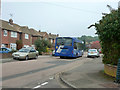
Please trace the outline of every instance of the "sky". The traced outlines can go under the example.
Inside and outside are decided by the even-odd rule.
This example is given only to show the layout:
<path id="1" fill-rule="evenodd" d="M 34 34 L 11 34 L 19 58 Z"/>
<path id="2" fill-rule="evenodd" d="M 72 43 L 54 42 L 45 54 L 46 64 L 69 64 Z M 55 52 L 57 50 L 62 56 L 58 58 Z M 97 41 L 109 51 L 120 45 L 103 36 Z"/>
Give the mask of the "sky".
<path id="1" fill-rule="evenodd" d="M 108 7 L 107 9 L 107 5 L 109 5 L 116 9 L 118 8 L 118 0 L 77 0 L 4 0 L 4 1 L 2 0 L 1 5 L 2 3 L 1 10 L 2 12 L 1 17 L 2 19 L 7 21 L 11 18 L 12 18 L 14 22 L 15 23 L 22 26 L 27 26 L 30 28 L 34 28 L 35 30 L 39 30 L 54 34 L 59 34 L 60 36 L 75 37 L 79 37 L 83 35 L 92 36 L 96 36 L 95 32 L 96 32 L 95 28 L 93 26 L 90 30 L 86 28 L 92 24 L 97 23 L 102 17 L 103 16 L 102 13 L 110 13 Z M 11 14 L 13 15 L 12 17 L 9 15 Z"/>

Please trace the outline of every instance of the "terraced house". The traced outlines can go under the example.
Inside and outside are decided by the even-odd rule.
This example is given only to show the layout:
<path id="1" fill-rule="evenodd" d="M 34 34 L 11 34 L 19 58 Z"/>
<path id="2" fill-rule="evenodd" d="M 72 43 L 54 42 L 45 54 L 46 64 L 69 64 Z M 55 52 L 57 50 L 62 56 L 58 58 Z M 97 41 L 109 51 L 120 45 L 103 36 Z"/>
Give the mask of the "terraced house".
<path id="1" fill-rule="evenodd" d="M 38 31 L 32 28 L 28 29 L 30 28 L 26 26 L 21 26 L 12 22 L 14 21 L 11 19 L 9 19 L 9 21 L 0 20 L 1 24 L 2 22 L 1 29 L 1 36 L 2 40 L 1 41 L 0 47 L 6 47 L 16 50 L 17 46 L 16 44 L 16 40 L 21 40 L 23 44 L 23 48 L 24 47 L 34 46 L 34 41 L 38 39 L 42 39 L 49 40 L 50 42 L 53 46 L 54 47 L 55 42 L 55 38 L 59 36 L 60 35 L 50 34 L 46 33 L 48 32 L 41 32 L 40 30 Z"/>

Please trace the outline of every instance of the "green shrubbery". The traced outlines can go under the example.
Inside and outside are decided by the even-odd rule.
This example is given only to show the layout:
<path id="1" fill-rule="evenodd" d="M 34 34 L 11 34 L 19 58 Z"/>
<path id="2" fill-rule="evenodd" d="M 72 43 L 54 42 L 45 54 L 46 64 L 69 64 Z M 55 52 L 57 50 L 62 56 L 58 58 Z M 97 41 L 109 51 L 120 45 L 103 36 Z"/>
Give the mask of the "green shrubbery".
<path id="1" fill-rule="evenodd" d="M 34 43 L 36 48 L 39 52 L 39 54 L 42 54 L 42 52 L 47 52 L 48 51 L 47 48 L 51 48 L 51 45 L 48 40 L 41 40 L 39 39 L 34 42 L 36 43 Z"/>
<path id="2" fill-rule="evenodd" d="M 118 61 L 118 60 L 120 57 L 120 21 L 119 23 L 120 19 L 120 12 L 117 11 L 119 10 L 112 10 L 110 14 L 107 14 L 104 16 L 102 18 L 99 22 L 100 23 L 95 23 L 95 25 L 91 25 L 89 28 L 92 26 L 95 26 L 97 33 L 95 34 L 98 34 L 101 44 L 103 55 L 104 53 L 103 59 L 103 63 L 108 64 L 117 65 Z"/>
<path id="3" fill-rule="evenodd" d="M 23 47 L 23 43 L 22 40 L 16 40 L 17 50 L 21 49 Z"/>

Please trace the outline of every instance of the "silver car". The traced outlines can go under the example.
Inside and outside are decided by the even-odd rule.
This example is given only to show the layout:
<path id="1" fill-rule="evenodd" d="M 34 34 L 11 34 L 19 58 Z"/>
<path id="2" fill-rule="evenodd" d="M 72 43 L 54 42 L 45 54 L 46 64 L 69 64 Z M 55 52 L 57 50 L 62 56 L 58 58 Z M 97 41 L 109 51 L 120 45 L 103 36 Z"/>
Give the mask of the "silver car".
<path id="1" fill-rule="evenodd" d="M 27 60 L 31 58 L 36 58 L 37 59 L 39 54 L 37 53 L 39 52 L 32 48 L 23 48 L 21 49 L 17 52 L 13 53 L 12 55 L 14 59 L 23 59 Z"/>
<path id="2" fill-rule="evenodd" d="M 98 49 L 89 49 L 87 55 L 87 57 L 100 57 L 100 55 L 98 51 L 96 50 Z"/>

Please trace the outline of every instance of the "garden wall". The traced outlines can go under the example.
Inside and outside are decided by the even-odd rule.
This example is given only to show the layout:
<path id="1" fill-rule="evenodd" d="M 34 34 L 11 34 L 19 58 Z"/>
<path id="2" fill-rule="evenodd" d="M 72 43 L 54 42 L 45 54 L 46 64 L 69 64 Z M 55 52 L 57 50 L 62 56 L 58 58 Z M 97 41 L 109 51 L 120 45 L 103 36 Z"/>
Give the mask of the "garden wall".
<path id="1" fill-rule="evenodd" d="M 112 65 L 108 64 L 104 64 L 104 70 L 105 74 L 110 75 L 108 76 L 116 77 L 117 67 L 117 66 Z"/>

